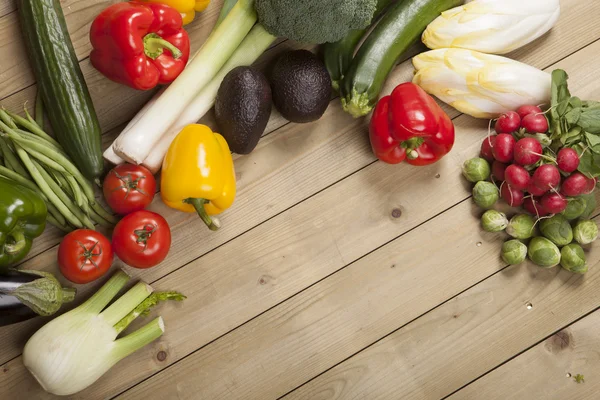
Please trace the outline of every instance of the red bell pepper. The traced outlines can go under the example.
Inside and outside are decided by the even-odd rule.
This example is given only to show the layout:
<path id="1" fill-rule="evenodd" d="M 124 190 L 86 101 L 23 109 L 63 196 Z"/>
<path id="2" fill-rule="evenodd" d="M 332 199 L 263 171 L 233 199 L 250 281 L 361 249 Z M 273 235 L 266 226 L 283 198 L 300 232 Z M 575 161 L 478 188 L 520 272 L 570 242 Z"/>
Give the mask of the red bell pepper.
<path id="1" fill-rule="evenodd" d="M 160 84 L 170 83 L 184 70 L 190 54 L 190 42 L 187 32 L 182 28 L 183 23 L 181 15 L 174 8 L 161 4 L 147 4 L 133 1 L 118 3 L 108 7 L 97 16 L 91 25 L 90 38 L 93 49 L 90 55 L 91 64 L 110 80 L 141 90 L 148 90 Z"/>
<path id="2" fill-rule="evenodd" d="M 454 126 L 451 120 L 434 99 L 418 86 L 412 83 L 403 83 L 395 88 L 391 95 L 383 97 L 378 103 L 374 111 L 370 124 L 370 139 L 373 150 L 378 159 L 387 163 L 396 164 L 405 161 L 411 165 L 420 166 L 428 165 L 436 162 L 452 149 L 455 138 Z"/>

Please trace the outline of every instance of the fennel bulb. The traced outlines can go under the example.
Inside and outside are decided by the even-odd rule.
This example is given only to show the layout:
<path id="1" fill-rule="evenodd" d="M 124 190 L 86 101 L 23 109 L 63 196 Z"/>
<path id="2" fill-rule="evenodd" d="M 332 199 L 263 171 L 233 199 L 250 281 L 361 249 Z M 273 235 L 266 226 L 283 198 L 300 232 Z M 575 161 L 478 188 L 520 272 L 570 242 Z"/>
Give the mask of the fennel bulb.
<path id="1" fill-rule="evenodd" d="M 413 58 L 413 62 L 416 72 L 412 82 L 422 87 L 425 91 L 457 109 L 459 111 L 477 118 L 493 119 L 506 112 L 518 109 L 522 105 L 535 105 L 548 104 L 551 96 L 551 75 L 534 67 L 508 58 L 462 49 L 438 49 L 423 53 Z"/>
<path id="2" fill-rule="evenodd" d="M 124 337 L 117 339 L 118 335 L 135 319 L 160 301 L 169 299 L 182 300 L 184 296 L 175 292 L 152 293 L 152 288 L 143 282 L 137 284 L 112 304 L 104 309 L 113 298 L 129 281 L 129 276 L 120 270 L 111 277 L 104 286 L 83 304 L 46 324 L 33 335 L 26 344 L 23 353 L 23 361 L 25 366 L 47 392 L 58 395 L 68 395 L 76 393 L 91 385 L 120 360 L 150 343 L 162 335 L 164 331 L 164 321 L 158 317 L 143 327 Z"/>
<path id="3" fill-rule="evenodd" d="M 428 26 L 422 36 L 423 43 L 431 49 L 450 48 L 463 48 L 493 54 L 505 54 L 515 50 L 535 40 L 550 30 L 558 21 L 560 14 L 560 4 L 558 0 L 476 0 L 469 3 L 444 12 Z"/>

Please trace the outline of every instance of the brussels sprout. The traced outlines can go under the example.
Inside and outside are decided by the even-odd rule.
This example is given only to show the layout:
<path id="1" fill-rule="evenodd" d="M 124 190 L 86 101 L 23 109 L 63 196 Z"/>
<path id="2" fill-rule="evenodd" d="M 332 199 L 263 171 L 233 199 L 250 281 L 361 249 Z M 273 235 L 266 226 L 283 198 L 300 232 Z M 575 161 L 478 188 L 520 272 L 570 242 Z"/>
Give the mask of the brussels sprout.
<path id="1" fill-rule="evenodd" d="M 513 239 L 506 242 L 502 245 L 502 251 L 501 255 L 503 260 L 510 265 L 515 265 L 520 263 L 524 261 L 527 255 L 527 246 L 520 241 L 515 239 Z"/>
<path id="2" fill-rule="evenodd" d="M 485 231 L 492 232 L 498 232 L 503 230 L 507 227 L 508 223 L 508 219 L 504 213 L 494 210 L 487 210 L 483 215 L 481 219 L 482 226 Z"/>
<path id="3" fill-rule="evenodd" d="M 561 259 L 560 263 L 563 268 L 571 272 L 576 273 L 584 274 L 588 271 L 588 267 L 586 263 L 585 253 L 580 245 L 574 243 L 564 246 L 561 250 Z"/>
<path id="4" fill-rule="evenodd" d="M 579 218 L 584 219 L 589 219 L 592 214 L 596 208 L 597 206 L 596 198 L 594 193 L 590 194 L 580 196 L 580 197 L 585 199 L 586 201 L 586 208 L 584 212 L 579 216 Z"/>
<path id="5" fill-rule="evenodd" d="M 563 246 L 572 242 L 573 238 L 573 231 L 567 219 L 563 215 L 557 214 L 547 219 L 543 219 L 540 223 L 540 230 L 543 236 L 549 239 L 558 246 Z"/>
<path id="6" fill-rule="evenodd" d="M 490 174 L 490 165 L 485 159 L 476 157 L 478 158 L 473 158 L 464 162 L 462 169 L 463 176 L 469 181 L 475 183 L 480 181 L 484 181 L 489 178 Z"/>
<path id="7" fill-rule="evenodd" d="M 569 200 L 566 208 L 561 214 L 568 220 L 573 220 L 579 218 L 585 211 L 587 207 L 587 200 L 583 197 L 578 197 Z"/>
<path id="8" fill-rule="evenodd" d="M 480 207 L 485 209 L 490 208 L 496 203 L 499 198 L 499 191 L 496 185 L 490 182 L 484 181 L 480 181 L 476 183 L 473 189 L 473 198 L 475 203 Z"/>
<path id="9" fill-rule="evenodd" d="M 561 253 L 557 246 L 549 240 L 543 237 L 535 237 L 529 242 L 528 255 L 531 261 L 535 264 L 542 267 L 553 267 L 559 264 L 561 259 Z"/>
<path id="10" fill-rule="evenodd" d="M 573 236 L 579 244 L 583 245 L 591 243 L 597 239 L 598 235 L 598 229 L 597 225 L 595 221 L 589 220 L 582 220 L 578 221 L 573 230 Z"/>
<path id="11" fill-rule="evenodd" d="M 527 239 L 533 236 L 535 224 L 535 221 L 533 217 L 527 214 L 516 214 L 510 221 L 505 231 L 511 236 L 517 239 Z"/>

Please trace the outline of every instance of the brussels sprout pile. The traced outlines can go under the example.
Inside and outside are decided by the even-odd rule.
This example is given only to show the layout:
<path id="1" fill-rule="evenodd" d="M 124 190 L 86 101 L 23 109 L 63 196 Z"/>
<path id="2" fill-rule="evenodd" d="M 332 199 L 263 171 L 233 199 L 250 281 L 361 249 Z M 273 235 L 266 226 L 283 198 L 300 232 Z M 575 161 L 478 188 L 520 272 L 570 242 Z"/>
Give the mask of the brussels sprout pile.
<path id="1" fill-rule="evenodd" d="M 520 199 L 520 205 L 524 205 L 525 212 L 518 213 L 509 218 L 504 212 L 494 209 L 502 195 L 502 187 L 488 180 L 494 173 L 488 162 L 483 158 L 478 157 L 465 161 L 462 170 L 463 176 L 470 182 L 475 183 L 472 193 L 475 204 L 485 210 L 481 218 L 482 229 L 488 232 L 506 232 L 511 238 L 502 245 L 501 258 L 508 264 L 513 265 L 521 263 L 527 258 L 540 267 L 549 268 L 559 265 L 570 272 L 582 274 L 588 271 L 585 252 L 583 247 L 595 241 L 599 235 L 599 230 L 595 221 L 588 219 L 597 205 L 593 194 L 589 194 L 568 198 L 562 212 L 551 215 L 536 208 L 541 204 L 532 196 Z M 528 201 L 532 205 L 534 213 L 527 208 Z M 511 201 L 505 200 L 510 206 Z"/>

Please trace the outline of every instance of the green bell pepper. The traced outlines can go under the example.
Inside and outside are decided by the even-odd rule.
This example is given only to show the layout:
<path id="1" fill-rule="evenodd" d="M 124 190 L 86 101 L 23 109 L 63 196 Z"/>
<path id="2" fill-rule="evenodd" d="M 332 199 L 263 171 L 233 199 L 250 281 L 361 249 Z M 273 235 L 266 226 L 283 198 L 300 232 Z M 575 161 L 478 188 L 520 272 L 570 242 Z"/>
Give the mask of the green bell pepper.
<path id="1" fill-rule="evenodd" d="M 33 239 L 41 235 L 45 229 L 47 212 L 47 207 L 43 199 L 35 192 L 11 180 L 0 176 L 0 271 L 4 270 L 23 259 L 31 249 Z"/>

